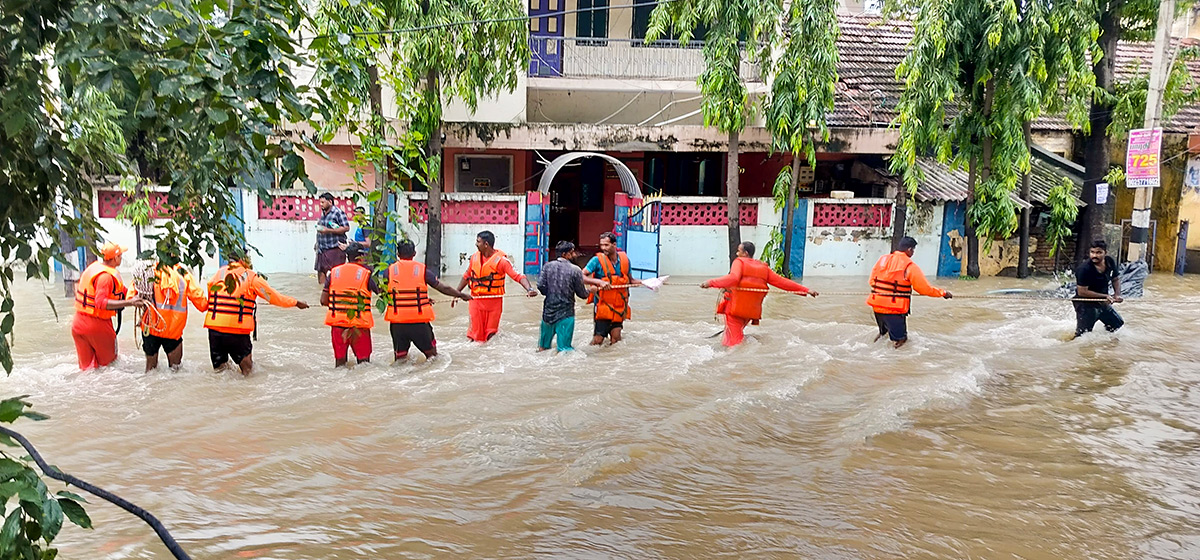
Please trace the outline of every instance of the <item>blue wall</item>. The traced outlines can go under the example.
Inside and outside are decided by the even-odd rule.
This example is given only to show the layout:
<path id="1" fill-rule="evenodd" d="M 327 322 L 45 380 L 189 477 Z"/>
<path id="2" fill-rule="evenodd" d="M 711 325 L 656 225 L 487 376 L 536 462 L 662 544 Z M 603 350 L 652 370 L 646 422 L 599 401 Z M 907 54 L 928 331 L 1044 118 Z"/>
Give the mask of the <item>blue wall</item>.
<path id="1" fill-rule="evenodd" d="M 789 265 L 792 278 L 802 278 L 804 270 L 804 257 L 806 241 L 807 223 L 807 208 L 809 201 L 805 199 L 797 199 L 797 206 L 794 210 L 795 214 L 792 231 L 792 241 Z M 783 223 L 786 224 L 786 216 L 789 209 L 785 208 L 785 219 Z"/>

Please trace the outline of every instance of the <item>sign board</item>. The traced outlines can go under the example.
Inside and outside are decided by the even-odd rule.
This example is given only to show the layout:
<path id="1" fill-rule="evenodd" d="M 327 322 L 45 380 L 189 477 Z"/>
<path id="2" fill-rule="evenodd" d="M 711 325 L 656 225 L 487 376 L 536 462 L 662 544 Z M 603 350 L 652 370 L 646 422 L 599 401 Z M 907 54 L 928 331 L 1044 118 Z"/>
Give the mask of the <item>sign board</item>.
<path id="1" fill-rule="evenodd" d="M 1160 187 L 1160 154 L 1162 129 L 1138 129 L 1130 131 L 1128 141 L 1126 165 L 1126 185 L 1130 188 Z"/>
<path id="2" fill-rule="evenodd" d="M 1096 204 L 1101 205 L 1106 204 L 1108 199 L 1109 191 L 1109 184 L 1104 182 L 1096 184 Z"/>

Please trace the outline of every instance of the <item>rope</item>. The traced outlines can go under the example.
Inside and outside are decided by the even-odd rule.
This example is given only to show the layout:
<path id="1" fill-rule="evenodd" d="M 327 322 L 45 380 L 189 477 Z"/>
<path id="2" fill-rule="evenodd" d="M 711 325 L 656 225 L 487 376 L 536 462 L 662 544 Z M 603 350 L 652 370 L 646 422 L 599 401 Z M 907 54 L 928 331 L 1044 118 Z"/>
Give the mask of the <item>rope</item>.
<path id="1" fill-rule="evenodd" d="M 1068 298 L 1041 296 L 1015 296 L 993 295 L 964 295 L 954 294 L 953 299 L 974 299 L 1020 301 L 1065 301 L 1088 302 L 1109 302 L 1104 298 L 1084 298 L 1080 297 Z M 734 287 L 724 289 L 761 293 L 784 293 L 804 296 L 807 292 L 777 289 Z M 843 296 L 868 296 L 873 294 L 880 295 L 893 295 L 885 293 L 866 291 L 818 291 L 820 295 Z M 664 283 L 663 286 L 684 287 L 698 287 L 702 284 L 688 283 L 684 284 L 672 283 Z M 631 284 L 610 286 L 610 289 L 620 289 L 638 287 Z M 940 298 L 940 296 L 924 296 L 928 297 Z M 915 292 L 911 295 L 924 295 Z"/>
<path id="2" fill-rule="evenodd" d="M 45 475 L 49 477 L 79 488 L 107 501 L 140 518 L 152 528 L 167 548 L 177 560 L 190 560 L 190 556 L 181 547 L 157 518 L 142 508 L 120 497 L 105 490 L 73 476 L 62 472 L 47 463 L 35 448 L 23 435 L 8 428 L 0 427 L 1 433 L 19 442 L 30 455 Z"/>

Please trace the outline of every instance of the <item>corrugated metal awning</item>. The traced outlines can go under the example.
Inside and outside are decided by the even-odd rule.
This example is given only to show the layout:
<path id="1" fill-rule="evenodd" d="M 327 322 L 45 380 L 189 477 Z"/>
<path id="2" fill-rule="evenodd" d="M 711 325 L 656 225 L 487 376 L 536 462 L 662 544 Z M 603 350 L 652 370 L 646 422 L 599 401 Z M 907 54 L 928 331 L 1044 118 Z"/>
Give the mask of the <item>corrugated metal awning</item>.
<path id="1" fill-rule="evenodd" d="M 1083 181 L 1083 168 L 1050 152 L 1039 146 L 1034 146 L 1031 164 L 1030 203 L 1020 200 L 1018 192 L 1011 193 L 1010 197 L 1019 208 L 1031 207 L 1033 203 L 1045 205 L 1051 189 L 1060 183 L 1064 178 L 1074 183 L 1073 196 L 1076 205 L 1081 207 L 1087 205 L 1079 198 Z M 915 197 L 919 201 L 926 202 L 949 201 L 966 201 L 968 193 L 968 173 L 964 170 L 954 170 L 932 158 L 918 158 L 917 166 L 922 176 Z"/>

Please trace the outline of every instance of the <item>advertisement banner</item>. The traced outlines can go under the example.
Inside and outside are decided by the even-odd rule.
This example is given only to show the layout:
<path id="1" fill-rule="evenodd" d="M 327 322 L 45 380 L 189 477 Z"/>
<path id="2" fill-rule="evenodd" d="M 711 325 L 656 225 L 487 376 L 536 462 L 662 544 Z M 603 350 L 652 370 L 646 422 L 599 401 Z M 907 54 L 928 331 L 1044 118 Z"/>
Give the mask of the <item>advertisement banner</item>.
<path id="1" fill-rule="evenodd" d="M 1129 131 L 1126 166 L 1126 187 L 1131 188 L 1160 187 L 1160 154 L 1162 129 L 1138 129 Z"/>

